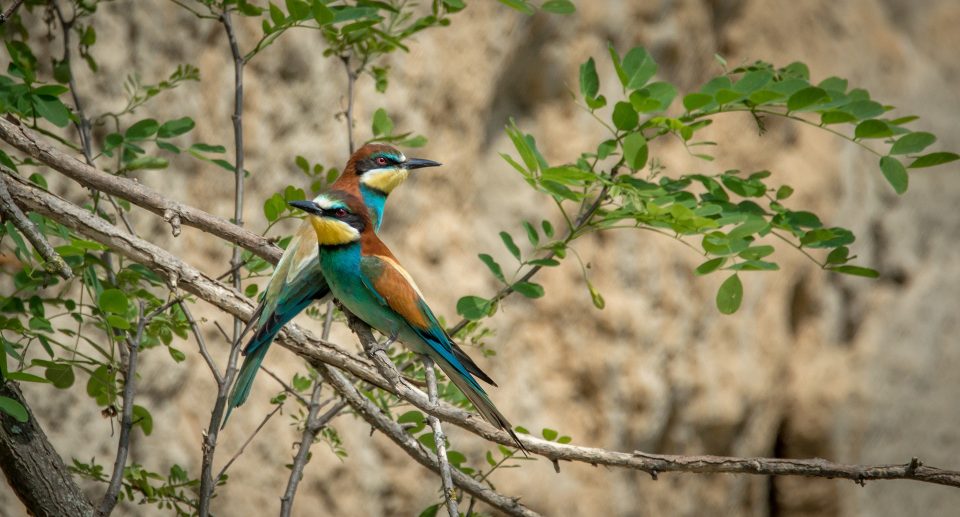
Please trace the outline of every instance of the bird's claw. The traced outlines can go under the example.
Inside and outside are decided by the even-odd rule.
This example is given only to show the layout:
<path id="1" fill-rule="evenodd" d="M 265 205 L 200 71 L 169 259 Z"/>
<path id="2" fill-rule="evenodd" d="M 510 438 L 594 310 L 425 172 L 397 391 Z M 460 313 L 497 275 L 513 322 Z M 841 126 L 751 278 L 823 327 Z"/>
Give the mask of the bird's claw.
<path id="1" fill-rule="evenodd" d="M 368 346 L 367 355 L 371 358 L 379 352 L 386 352 L 391 345 L 396 341 L 398 337 L 399 331 L 394 331 L 387 339 L 382 342 L 374 342 L 369 348 Z"/>

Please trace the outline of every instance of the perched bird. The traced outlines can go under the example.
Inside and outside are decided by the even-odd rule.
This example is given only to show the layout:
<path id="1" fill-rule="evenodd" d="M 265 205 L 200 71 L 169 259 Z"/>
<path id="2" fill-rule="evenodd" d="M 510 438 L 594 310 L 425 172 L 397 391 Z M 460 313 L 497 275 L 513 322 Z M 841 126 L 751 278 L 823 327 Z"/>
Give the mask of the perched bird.
<path id="1" fill-rule="evenodd" d="M 243 350 L 244 359 L 231 393 L 224 425 L 232 410 L 245 402 L 250 393 L 255 376 L 271 344 L 281 328 L 314 301 L 325 298 L 330 291 L 319 264 L 317 235 L 310 223 L 305 220 L 293 237 L 277 265 L 258 306 L 241 337 L 254 327 L 254 334 Z M 361 209 L 370 218 L 372 231 L 379 231 L 386 198 L 396 187 L 405 181 L 411 171 L 418 168 L 440 166 L 438 162 L 424 159 L 408 158 L 395 148 L 380 144 L 369 144 L 360 148 L 351 156 L 339 178 L 330 186 L 331 190 L 346 192 L 362 200 Z"/>
<path id="2" fill-rule="evenodd" d="M 296 201 L 288 203 L 308 213 L 307 219 L 315 231 L 320 249 L 320 267 L 333 295 L 348 311 L 391 339 L 397 339 L 416 352 L 432 359 L 473 404 L 484 418 L 496 427 L 506 430 L 523 450 L 509 422 L 495 406 L 474 376 L 492 385 L 497 386 L 446 333 L 429 307 L 409 274 L 375 233 L 375 227 L 362 201 L 348 192 L 332 190 L 319 195 L 312 201 Z"/>

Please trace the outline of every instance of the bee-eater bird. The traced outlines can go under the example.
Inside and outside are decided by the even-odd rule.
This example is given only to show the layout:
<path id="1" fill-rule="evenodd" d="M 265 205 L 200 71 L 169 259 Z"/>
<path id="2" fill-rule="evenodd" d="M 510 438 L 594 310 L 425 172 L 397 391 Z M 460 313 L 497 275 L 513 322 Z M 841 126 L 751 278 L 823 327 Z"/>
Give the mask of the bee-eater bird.
<path id="1" fill-rule="evenodd" d="M 314 301 L 325 298 L 330 292 L 318 261 L 319 250 L 316 233 L 310 223 L 305 221 L 296 232 L 277 265 L 259 304 L 242 335 L 254 327 L 254 334 L 243 350 L 244 359 L 232 390 L 224 424 L 233 409 L 244 403 L 249 395 L 257 372 L 271 344 L 281 328 Z M 390 146 L 379 144 L 367 144 L 356 151 L 349 159 L 339 178 L 331 185 L 329 189 L 347 192 L 361 199 L 372 225 L 372 231 L 379 231 L 386 198 L 396 187 L 405 181 L 412 170 L 425 167 L 434 167 L 442 164 L 430 160 L 405 157 L 403 153 Z"/>
<path id="2" fill-rule="evenodd" d="M 484 418 L 496 427 L 506 430 L 523 450 L 509 422 L 495 406 L 473 375 L 492 385 L 497 386 L 446 333 L 429 307 L 411 277 L 376 234 L 374 225 L 361 199 L 346 192 L 333 190 L 320 194 L 312 201 L 295 201 L 288 203 L 308 213 L 307 220 L 315 231 L 320 249 L 320 267 L 334 297 L 351 313 L 386 336 L 401 341 L 415 352 L 431 358 L 473 404 Z"/>

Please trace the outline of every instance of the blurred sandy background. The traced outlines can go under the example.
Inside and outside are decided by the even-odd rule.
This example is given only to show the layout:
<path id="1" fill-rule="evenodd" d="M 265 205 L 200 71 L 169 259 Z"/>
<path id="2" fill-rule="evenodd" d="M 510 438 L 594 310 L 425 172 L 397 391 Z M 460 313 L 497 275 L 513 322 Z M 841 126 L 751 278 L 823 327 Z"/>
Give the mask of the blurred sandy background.
<path id="1" fill-rule="evenodd" d="M 781 272 L 746 274 L 744 306 L 733 316 L 720 316 L 712 301 L 722 276 L 694 277 L 698 255 L 668 239 L 640 231 L 585 239 L 577 245 L 608 305 L 595 311 L 574 262 L 539 274 L 548 296 L 535 302 L 512 297 L 491 323 L 498 356 L 480 362 L 501 385 L 492 397 L 513 421 L 534 430 L 549 426 L 573 437 L 575 443 L 625 451 L 827 458 L 850 463 L 906 463 L 913 455 L 939 467 L 960 469 L 960 319 L 960 221 L 955 212 L 960 195 L 957 165 L 912 173 L 908 194 L 897 198 L 882 178 L 873 156 L 824 132 L 768 118 L 769 133 L 760 138 L 748 117 L 726 115 L 711 127 L 708 138 L 721 143 L 715 163 L 689 161 L 681 147 L 661 141 L 651 150 L 668 166 L 667 174 L 767 169 L 797 189 L 792 206 L 810 208 L 858 234 L 853 251 L 883 275 L 877 282 L 825 274 L 797 253 L 780 252 Z M 607 40 L 623 51 L 642 43 L 660 63 L 660 77 L 677 83 L 685 94 L 721 70 L 712 56 L 718 52 L 733 66 L 762 59 L 782 66 L 797 59 L 809 64 L 814 81 L 838 74 L 921 120 L 913 126 L 940 135 L 939 149 L 959 149 L 960 5 L 956 0 L 654 0 L 648 1 L 580 1 L 576 15 L 525 17 L 493 1 L 475 1 L 447 27 L 418 35 L 409 53 L 392 56 L 390 88 L 384 97 L 363 80 L 357 106 L 359 139 L 369 138 L 369 118 L 379 106 L 390 111 L 399 129 L 415 130 L 431 139 L 428 147 L 407 153 L 444 162 L 444 168 L 420 171 L 390 198 L 383 234 L 438 311 L 452 320 L 461 295 L 492 293 L 496 286 L 475 255 L 486 252 L 508 263 L 496 232 L 504 229 L 521 236 L 520 219 L 557 216 L 547 201 L 530 191 L 497 155 L 512 148 L 501 129 L 509 115 L 536 138 L 548 160 L 559 164 L 596 145 L 604 132 L 570 100 L 580 62 L 595 55 L 604 89 L 617 81 L 605 52 Z M 495 474 L 496 487 L 548 515 L 725 515 L 792 516 L 957 515 L 960 490 L 905 481 L 873 482 L 862 488 L 849 481 L 665 474 L 656 482 L 643 473 L 562 463 L 560 475 L 545 460 Z M 126 1 L 103 5 L 95 18 L 100 78 L 80 73 L 79 84 L 90 114 L 122 106 L 124 71 L 133 68 L 149 83 L 163 79 L 179 62 L 200 66 L 203 79 L 160 97 L 137 114 L 165 120 L 187 115 L 196 119 L 195 140 L 231 146 L 232 66 L 222 28 L 165 2 Z M 262 201 L 285 184 L 307 184 L 292 164 L 295 154 L 338 168 L 347 159 L 343 124 L 333 117 L 343 107 L 345 82 L 339 62 L 321 57 L 323 43 L 315 32 L 293 32 L 253 61 L 246 74 L 247 203 L 245 219 L 253 230 L 263 229 Z M 296 500 L 296 515 L 412 515 L 437 500 L 439 480 L 351 416 L 335 420 L 350 455 L 343 461 L 318 444 Z M 214 384 L 193 343 L 181 343 L 190 361 L 176 367 L 163 351 L 144 355 L 138 401 L 154 414 L 154 436 L 135 439 L 131 459 L 164 473 L 174 461 L 199 472 L 200 435 L 214 397 Z M 217 515 L 267 515 L 277 512 L 298 434 L 284 415 L 273 419 L 236 464 L 214 504 Z M 27 394 L 61 455 L 112 463 L 116 439 L 92 402 L 50 388 L 30 386 Z M 176 198 L 225 217 L 232 215 L 232 178 L 221 169 L 194 160 L 176 159 L 169 170 L 141 172 L 139 178 Z M 229 247 L 188 227 L 176 240 L 159 218 L 137 211 L 137 230 L 209 273 L 227 269 Z M 234 415 L 217 452 L 222 465 L 255 427 L 279 386 L 261 374 L 250 403 Z M 453 445 L 482 465 L 486 443 L 451 428 Z M 296 357 L 277 346 L 266 364 L 288 378 L 301 367 Z M 1 485 L 0 514 L 19 515 L 23 511 L 7 486 Z M 241 46 L 248 49 L 261 30 L 254 22 L 240 26 Z M 154 508 L 125 504 L 116 515 L 155 515 Z M 223 343 L 208 322 L 208 337 L 222 357 Z M 335 339 L 353 349 L 356 340 L 340 328 Z M 201 302 L 196 313 L 228 321 Z M 298 322 L 318 329 L 318 323 L 301 316 Z"/>

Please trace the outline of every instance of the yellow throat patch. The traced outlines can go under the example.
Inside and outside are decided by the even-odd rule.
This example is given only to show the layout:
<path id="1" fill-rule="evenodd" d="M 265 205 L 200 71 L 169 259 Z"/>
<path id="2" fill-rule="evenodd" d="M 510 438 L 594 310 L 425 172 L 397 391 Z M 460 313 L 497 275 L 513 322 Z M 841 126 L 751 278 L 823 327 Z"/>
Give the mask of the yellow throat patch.
<path id="1" fill-rule="evenodd" d="M 316 233 L 319 245 L 337 245 L 348 244 L 360 240 L 360 233 L 354 228 L 348 224 L 341 221 L 314 216 L 308 217 Z"/>
<path id="2" fill-rule="evenodd" d="M 398 186 L 406 180 L 409 174 L 409 170 L 402 168 L 389 168 L 387 169 L 379 169 L 368 171 L 361 177 L 361 181 L 369 187 L 384 193 L 389 194 Z"/>

